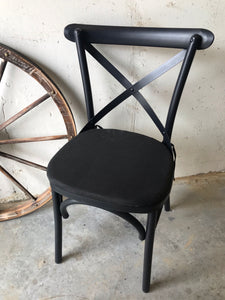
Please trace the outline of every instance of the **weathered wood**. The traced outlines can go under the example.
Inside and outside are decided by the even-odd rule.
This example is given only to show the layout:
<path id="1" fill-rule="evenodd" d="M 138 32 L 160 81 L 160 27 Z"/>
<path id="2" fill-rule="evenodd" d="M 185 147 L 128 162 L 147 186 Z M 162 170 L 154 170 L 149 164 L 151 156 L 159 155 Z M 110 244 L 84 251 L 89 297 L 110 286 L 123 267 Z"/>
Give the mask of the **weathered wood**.
<path id="1" fill-rule="evenodd" d="M 6 60 L 2 60 L 2 61 L 0 65 L 0 82 L 1 80 L 3 75 L 6 67 L 7 61 Z"/>
<path id="2" fill-rule="evenodd" d="M 26 194 L 29 198 L 30 199 L 36 200 L 36 199 L 22 184 L 18 181 L 7 171 L 1 166 L 0 167 L 0 172 L 1 172 L 9 179 L 21 190 L 25 193 L 25 196 Z"/>
<path id="3" fill-rule="evenodd" d="M 60 91 L 54 83 L 40 68 L 27 58 L 14 50 L 4 45 L 0 44 L 0 58 L 4 61 L 0 66 L 0 74 L 4 74 L 4 69 L 7 63 L 11 64 L 17 67 L 25 72 L 41 85 L 57 106 L 62 116 L 64 122 L 67 135 L 60 137 L 62 138 L 66 138 L 70 140 L 72 138 L 76 135 L 76 129 L 75 124 L 72 113 L 68 104 L 66 100 Z M 46 203 L 51 199 L 51 191 L 49 187 L 46 191 L 41 191 L 36 195 L 36 200 L 32 199 L 16 201 L 13 205 L 9 204 L 8 207 L 3 207 L 0 203 L 0 221 L 12 219 L 25 215 L 37 209 L 42 206 Z M 19 139 L 14 139 L 16 143 Z M 16 119 L 10 119 L 14 122 Z M 7 126 L 6 122 L 3 127 Z M 34 140 L 30 140 L 31 142 Z M 5 143 L 4 141 L 2 145 Z M 47 147 L 49 146 L 47 143 Z"/>
<path id="4" fill-rule="evenodd" d="M 0 156 L 16 161 L 32 167 L 45 171 L 47 170 L 47 168 L 43 166 L 32 162 L 18 157 L 7 153 L 3 152 L 0 151 Z"/>
<path id="5" fill-rule="evenodd" d="M 50 78 L 36 65 L 27 58 L 14 50 L 0 43 L 0 57 L 18 67 L 27 73 L 37 81 L 46 91 L 52 98 L 60 111 L 64 120 L 65 125 L 67 130 L 69 139 L 76 135 L 76 128 L 73 116 L 69 106 L 68 105 L 66 100 L 60 91 Z"/>
<path id="6" fill-rule="evenodd" d="M 39 137 L 21 138 L 11 139 L 4 140 L 0 140 L 0 145 L 9 144 L 23 143 L 34 142 L 47 141 L 63 139 L 67 139 L 68 137 L 68 135 L 57 135 L 53 136 L 49 136 Z"/>
<path id="7" fill-rule="evenodd" d="M 11 207 L 5 208 L 5 207 L 1 205 L 0 208 L 0 221 L 3 221 L 12 219 L 17 218 L 30 213 L 36 210 L 44 205 L 51 200 L 51 191 L 49 187 L 46 191 L 39 195 L 37 199 L 35 200 L 31 200 L 19 201 L 19 203 L 14 203 Z"/>
<path id="8" fill-rule="evenodd" d="M 28 112 L 43 102 L 50 97 L 49 94 L 46 94 L 44 95 L 35 101 L 31 104 L 26 107 L 19 112 L 17 113 L 1 124 L 0 125 L 0 130 L 2 130 L 15 121 Z"/>

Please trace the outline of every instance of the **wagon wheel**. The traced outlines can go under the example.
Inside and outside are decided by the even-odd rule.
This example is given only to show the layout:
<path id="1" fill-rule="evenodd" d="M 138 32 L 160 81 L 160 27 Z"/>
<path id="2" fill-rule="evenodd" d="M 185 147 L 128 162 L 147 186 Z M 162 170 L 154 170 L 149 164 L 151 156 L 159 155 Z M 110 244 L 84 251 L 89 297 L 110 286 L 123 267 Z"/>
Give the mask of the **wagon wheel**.
<path id="1" fill-rule="evenodd" d="M 75 125 L 71 111 L 64 97 L 56 86 L 38 66 L 19 53 L 4 45 L 0 44 L 0 142 L 0 221 L 12 219 L 19 217 L 34 211 L 48 202 L 51 198 L 51 191 L 49 187 L 46 172 L 46 167 L 49 160 L 62 145 L 76 135 Z"/>

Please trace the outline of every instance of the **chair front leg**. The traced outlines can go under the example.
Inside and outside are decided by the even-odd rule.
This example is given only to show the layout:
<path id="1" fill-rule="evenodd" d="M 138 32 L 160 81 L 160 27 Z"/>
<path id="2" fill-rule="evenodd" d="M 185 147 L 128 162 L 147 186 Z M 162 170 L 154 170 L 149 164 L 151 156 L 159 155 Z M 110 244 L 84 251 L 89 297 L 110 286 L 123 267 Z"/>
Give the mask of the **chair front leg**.
<path id="1" fill-rule="evenodd" d="M 60 210 L 60 205 L 62 201 L 62 195 L 59 194 L 52 190 L 53 207 L 54 211 L 54 215 L 55 231 L 55 262 L 57 263 L 61 263 L 62 261 L 62 218 Z"/>
<path id="2" fill-rule="evenodd" d="M 152 259 L 153 249 L 155 230 L 156 226 L 159 212 L 155 211 L 148 214 L 146 229 L 145 247 L 144 254 L 143 279 L 142 286 L 142 288 L 145 293 L 149 292 L 150 288 L 151 273 Z"/>

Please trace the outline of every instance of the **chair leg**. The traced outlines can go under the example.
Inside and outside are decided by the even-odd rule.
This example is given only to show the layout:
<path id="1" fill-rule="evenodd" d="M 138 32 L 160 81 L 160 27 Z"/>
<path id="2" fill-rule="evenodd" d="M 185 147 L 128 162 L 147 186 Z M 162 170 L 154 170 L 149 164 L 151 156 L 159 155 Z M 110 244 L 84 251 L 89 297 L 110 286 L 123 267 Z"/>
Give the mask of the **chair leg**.
<path id="1" fill-rule="evenodd" d="M 142 288 L 145 293 L 149 292 L 150 288 L 151 272 L 152 261 L 153 247 L 155 230 L 158 216 L 158 212 L 156 211 L 148 214 L 147 224 L 146 229 L 146 235 L 145 244 L 144 257 L 143 276 Z"/>
<path id="2" fill-rule="evenodd" d="M 57 263 L 61 263 L 62 261 L 62 218 L 60 210 L 60 205 L 62 201 L 62 196 L 54 191 L 52 190 L 53 207 L 54 211 L 54 215 L 55 231 L 55 262 Z"/>
<path id="3" fill-rule="evenodd" d="M 168 196 L 168 198 L 165 203 L 164 205 L 165 211 L 170 211 L 171 210 L 170 203 L 170 196 Z"/>

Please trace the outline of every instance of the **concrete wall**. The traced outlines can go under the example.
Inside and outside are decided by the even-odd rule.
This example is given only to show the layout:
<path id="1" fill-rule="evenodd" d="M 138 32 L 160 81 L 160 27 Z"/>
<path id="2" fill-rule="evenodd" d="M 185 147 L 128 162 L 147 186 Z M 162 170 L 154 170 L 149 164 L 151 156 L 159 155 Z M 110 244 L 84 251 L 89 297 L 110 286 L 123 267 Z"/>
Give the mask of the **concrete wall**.
<path id="1" fill-rule="evenodd" d="M 30 1 L 26 0 L 8 0 L 1 2 L 0 29 L 0 42 L 8 45 L 20 51 L 34 60 L 46 69 L 60 87 L 72 108 L 75 117 L 78 130 L 82 127 L 85 122 L 84 106 L 77 60 L 74 54 L 75 50 L 75 45 L 64 38 L 63 29 L 68 23 L 78 23 L 164 27 L 191 27 L 206 28 L 213 31 L 216 38 L 212 47 L 205 51 L 197 53 L 195 61 L 186 85 L 176 121 L 173 138 L 178 154 L 176 176 L 183 176 L 205 172 L 225 170 L 225 91 L 224 84 L 225 62 L 225 43 L 224 30 L 225 2 L 221 0 L 212 1 L 208 0 L 191 1 L 179 0 L 175 1 L 165 0 L 110 0 L 106 1 L 100 0 L 65 1 L 61 0 Z M 115 49 L 104 47 L 103 51 L 134 81 L 146 74 L 143 67 L 144 64 L 151 68 L 160 64 L 158 53 L 154 50 L 149 53 L 144 49 L 138 52 L 135 48 L 123 49 Z M 114 126 L 148 134 L 156 134 L 148 118 L 135 101 L 130 99 L 121 108 L 113 113 L 111 119 L 105 119 L 103 123 L 106 126 Z M 150 87 L 143 91 L 147 98 L 151 98 L 151 102 L 156 111 L 164 120 L 167 105 L 171 91 L 170 86 L 171 75 L 165 75 L 162 79 L 157 81 Z M 96 105 L 97 109 L 123 89 L 99 68 L 94 64 L 95 70 L 93 78 L 97 88 Z M 37 122 L 35 129 L 45 129 L 40 110 L 40 115 L 36 114 Z M 162 50 L 162 63 L 175 53 L 170 50 Z M 25 91 L 25 99 L 21 97 L 20 103 L 22 107 L 29 97 L 29 93 Z M 50 119 L 56 130 L 59 123 L 56 115 L 54 120 Z M 52 152 L 48 153 L 49 145 L 40 156 L 51 156 Z M 21 135 L 28 135 L 27 131 L 31 126 L 24 126 Z M 12 107 L 16 101 L 11 98 L 11 103 L 8 107 L 9 114 Z M 165 82 L 166 86 L 161 92 L 160 87 L 160 82 Z M 137 63 L 132 65 L 133 58 Z M 126 68 L 126 63 L 129 67 L 129 72 Z"/>

